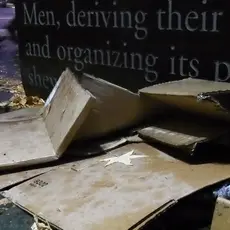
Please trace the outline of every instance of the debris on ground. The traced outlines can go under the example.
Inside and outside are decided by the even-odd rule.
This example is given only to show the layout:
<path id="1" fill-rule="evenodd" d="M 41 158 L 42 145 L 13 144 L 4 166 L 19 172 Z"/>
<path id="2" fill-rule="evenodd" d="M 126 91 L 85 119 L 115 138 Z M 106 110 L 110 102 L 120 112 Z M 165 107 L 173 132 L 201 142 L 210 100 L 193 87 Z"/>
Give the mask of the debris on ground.
<path id="1" fill-rule="evenodd" d="M 229 98 L 230 84 L 221 82 L 213 82 L 195 79 L 189 79 L 156 85 L 142 89 L 136 94 L 100 79 L 84 74 L 81 79 L 76 78 L 70 70 L 65 69 L 45 103 L 38 98 L 28 98 L 23 95 L 23 90 L 19 84 L 9 91 L 15 95 L 10 104 L 19 110 L 0 116 L 0 137 L 1 141 L 0 160 L 0 169 L 7 169 L 18 168 L 30 172 L 26 167 L 35 165 L 38 169 L 44 167 L 43 163 L 54 162 L 54 167 L 29 175 L 22 174 L 13 182 L 6 176 L 5 184 L 12 187 L 4 190 L 2 194 L 24 210 L 36 216 L 33 230 L 51 230 L 50 226 L 57 226 L 62 229 L 73 230 L 73 226 L 77 226 L 77 230 L 92 229 L 150 229 L 146 227 L 158 222 L 167 223 L 174 222 L 174 217 L 169 218 L 169 213 L 181 208 L 186 200 L 198 205 L 204 218 L 196 227 L 201 229 L 211 224 L 216 198 L 228 198 L 230 190 L 226 183 L 229 179 L 230 171 L 229 162 L 225 157 L 229 150 L 230 110 Z M 43 106 L 37 111 L 33 113 L 31 108 L 24 114 L 19 114 L 20 108 L 28 107 Z M 39 218 L 47 220 L 47 224 L 37 222 Z M 64 158 L 72 157 L 70 162 L 64 164 Z M 197 202 L 192 202 L 193 199 L 202 200 L 205 204 Z M 202 199 L 204 194 L 208 194 L 206 199 Z M 71 154 L 67 151 L 70 145 Z"/>
<path id="2" fill-rule="evenodd" d="M 44 222 L 39 222 L 38 218 L 36 217 L 38 216 L 34 216 L 34 221 L 35 221 L 33 225 L 31 226 L 31 230 L 52 230 L 52 229 L 47 221 L 46 220 L 46 224 L 42 223 Z"/>
<path id="3" fill-rule="evenodd" d="M 23 108 L 40 107 L 44 106 L 45 103 L 43 99 L 37 96 L 26 96 L 22 83 L 19 80 L 15 79 L 0 78 L 0 91 L 3 92 L 7 92 L 12 94 L 13 96 L 7 101 L 2 102 L 2 104 L 0 104 L 0 107 L 4 107 L 6 109 L 11 110 L 15 110 Z"/>
<path id="4" fill-rule="evenodd" d="M 10 100 L 9 104 L 8 105 L 10 108 L 15 110 L 16 109 L 27 108 L 36 107 L 40 107 L 44 106 L 45 102 L 43 99 L 36 96 L 28 96 L 28 97 L 24 95 L 19 95 L 15 94 Z"/>
<path id="5" fill-rule="evenodd" d="M 18 88 L 19 91 L 20 92 L 22 92 L 21 88 L 22 84 L 21 80 L 16 79 L 12 78 L 1 77 L 0 75 L 0 91 L 6 91 L 11 92 L 9 91 L 16 90 Z M 19 89 L 18 86 L 19 86 L 20 86 Z"/>

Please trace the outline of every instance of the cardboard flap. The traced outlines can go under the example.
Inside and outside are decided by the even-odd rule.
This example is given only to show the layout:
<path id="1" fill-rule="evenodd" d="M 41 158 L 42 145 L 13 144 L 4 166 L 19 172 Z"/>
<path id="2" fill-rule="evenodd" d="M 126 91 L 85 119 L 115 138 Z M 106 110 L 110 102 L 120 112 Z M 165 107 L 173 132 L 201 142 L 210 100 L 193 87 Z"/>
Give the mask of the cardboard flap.
<path id="1" fill-rule="evenodd" d="M 184 114 L 171 114 L 170 117 L 161 117 L 161 119 L 157 121 L 153 122 L 153 125 L 145 128 L 138 131 L 140 137 L 147 141 L 159 143 L 178 148 L 185 151 L 189 154 L 193 155 L 196 152 L 197 144 L 209 143 L 208 142 L 217 140 L 221 137 L 223 137 L 228 134 L 228 130 L 225 122 L 213 121 L 206 119 L 202 119 L 202 118 Z"/>
<path id="2" fill-rule="evenodd" d="M 92 105 L 95 101 L 95 97 L 89 92 L 81 87 L 76 78 L 70 70 L 66 69 L 62 74 L 50 95 L 47 100 L 45 106 L 45 110 L 43 114 L 45 124 L 52 143 L 57 156 L 60 156 L 66 149 L 73 139 L 75 135 L 80 128 L 82 124 L 85 120 L 92 107 Z"/>
<path id="3" fill-rule="evenodd" d="M 57 158 L 51 142 L 44 122 L 42 118 L 38 118 L 21 121 L 0 122 L 0 170 L 11 169 L 15 167 L 19 167 L 43 163 L 56 160 Z"/>
<path id="4" fill-rule="evenodd" d="M 96 102 L 93 107 L 88 117 L 77 134 L 76 139 L 96 137 L 102 136 L 111 132 L 132 126 L 137 124 L 152 113 L 155 112 L 159 112 L 159 104 L 157 110 L 153 110 L 158 106 L 155 104 L 151 103 L 147 100 L 141 101 L 139 95 L 133 93 L 123 88 L 113 84 L 101 79 L 85 74 L 82 78 L 80 82 L 83 88 L 91 92 L 96 98 Z"/>
<path id="5" fill-rule="evenodd" d="M 60 78 L 46 102 L 45 107 L 41 110 L 22 110 L 0 115 L 0 166 L 0 170 L 44 163 L 57 160 L 63 153 L 72 140 L 77 131 L 87 116 L 92 104 L 94 100 L 94 97 L 80 86 L 72 73 L 67 69 L 61 76 Z"/>
<path id="6" fill-rule="evenodd" d="M 162 84 L 156 85 L 142 89 L 138 92 L 141 94 L 147 95 L 155 99 L 179 109 L 194 113 L 202 114 L 208 116 L 216 118 L 230 120 L 229 110 L 230 108 L 230 103 L 229 99 L 230 93 L 230 83 L 217 82 L 197 79 L 188 78 L 190 79 L 184 79 L 184 80 L 169 82 Z"/>

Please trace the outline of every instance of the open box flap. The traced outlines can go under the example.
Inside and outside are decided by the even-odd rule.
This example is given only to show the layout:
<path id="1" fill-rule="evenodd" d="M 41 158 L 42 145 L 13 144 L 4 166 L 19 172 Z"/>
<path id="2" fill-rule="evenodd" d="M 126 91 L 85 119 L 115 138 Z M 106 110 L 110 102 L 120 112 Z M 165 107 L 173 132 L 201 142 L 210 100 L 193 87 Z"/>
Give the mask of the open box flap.
<path id="1" fill-rule="evenodd" d="M 77 225 L 79 230 L 84 229 L 90 229 L 94 230 L 107 228 L 125 230 L 139 226 L 165 210 L 163 207 L 167 204 L 171 204 L 175 201 L 213 183 L 224 180 L 230 176 L 230 169 L 228 164 L 214 164 L 210 163 L 205 165 L 190 165 L 172 158 L 168 155 L 146 144 L 141 143 L 127 145 L 112 151 L 106 155 L 80 161 L 71 169 L 60 169 L 49 172 L 15 187 L 5 192 L 3 195 L 9 198 L 15 203 L 31 213 L 36 214 L 62 229 L 71 230 Z M 127 156 L 129 156 L 132 165 L 130 165 Z M 107 165 L 107 163 L 115 160 L 114 163 Z M 118 159 L 124 162 L 119 164 Z M 131 155 L 126 153 L 134 151 Z"/>
<path id="2" fill-rule="evenodd" d="M 196 79 L 189 78 L 178 81 L 169 82 L 148 87 L 142 89 L 138 92 L 142 95 L 147 95 L 151 97 L 156 100 L 160 100 L 160 101 L 179 109 L 194 113 L 201 114 L 215 118 L 230 120 L 229 109 L 230 111 L 230 104 L 229 100 L 230 92 L 230 83 L 217 82 L 204 80 Z"/>
<path id="3" fill-rule="evenodd" d="M 68 68 L 62 74 L 46 102 L 45 107 L 43 114 L 44 121 L 46 125 L 47 129 L 49 135 L 55 151 L 58 157 L 63 154 L 63 153 L 72 141 L 75 135 L 79 130 L 87 118 L 88 114 L 90 113 L 94 103 L 95 103 L 95 98 L 90 92 L 86 90 L 79 84 L 77 79 L 74 75 Z"/>
<path id="4" fill-rule="evenodd" d="M 42 110 L 23 110 L 0 115 L 0 137 L 1 141 L 0 156 L 0 170 L 11 169 L 15 167 L 19 167 L 33 165 L 57 160 L 64 152 L 90 111 L 94 98 L 90 93 L 82 88 L 78 83 L 74 75 L 68 70 L 68 69 L 62 73 L 62 74 L 54 89 L 49 97 L 45 106 Z"/>
<path id="5" fill-rule="evenodd" d="M 155 120 L 151 126 L 143 128 L 138 131 L 140 137 L 144 140 L 151 143 L 158 143 L 173 147 L 179 149 L 183 151 L 183 155 L 191 156 L 200 155 L 204 154 L 204 146 L 208 147 L 211 143 L 214 145 L 222 145 L 230 147 L 229 142 L 227 139 L 229 136 L 230 125 L 218 120 L 210 120 L 206 118 L 199 117 L 184 113 L 171 113 L 170 116 L 162 116 L 161 119 Z"/>
<path id="6" fill-rule="evenodd" d="M 96 97 L 96 102 L 93 107 L 88 117 L 76 135 L 76 139 L 84 139 L 97 137 L 106 135 L 114 131 L 115 131 L 130 127 L 139 123 L 151 114 L 159 113 L 163 106 L 156 103 L 152 103 L 152 101 L 148 99 L 142 101 L 138 95 L 123 88 L 101 79 L 86 74 L 81 77 L 80 83 L 82 87 L 92 93 Z"/>

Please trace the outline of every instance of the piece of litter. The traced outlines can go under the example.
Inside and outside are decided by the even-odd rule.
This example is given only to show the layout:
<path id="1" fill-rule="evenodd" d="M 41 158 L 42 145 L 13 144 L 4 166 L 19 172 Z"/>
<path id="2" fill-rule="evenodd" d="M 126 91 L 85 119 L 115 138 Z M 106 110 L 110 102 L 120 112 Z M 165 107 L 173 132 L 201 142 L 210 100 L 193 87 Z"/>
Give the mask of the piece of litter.
<path id="1" fill-rule="evenodd" d="M 15 109 L 25 108 L 36 107 L 41 107 L 45 104 L 44 100 L 38 97 L 34 96 L 26 97 L 28 96 L 22 95 L 17 95 L 17 94 L 12 97 L 8 106 Z"/>
<path id="2" fill-rule="evenodd" d="M 46 223 L 46 224 L 40 222 L 40 224 L 37 217 L 35 215 L 34 217 L 34 221 L 35 221 L 31 227 L 31 230 L 52 230 L 52 229 L 49 224 L 47 220 Z"/>
<path id="3" fill-rule="evenodd" d="M 1 206 L 4 205 L 4 206 L 10 203 L 10 201 L 6 198 L 4 198 L 0 200 L 0 204 Z"/>
<path id="4" fill-rule="evenodd" d="M 216 191 L 214 193 L 215 196 L 224 198 L 230 200 L 230 185 L 225 185 Z"/>
<path id="5" fill-rule="evenodd" d="M 131 151 L 118 157 L 115 157 L 107 158 L 99 161 L 103 162 L 107 162 L 107 165 L 106 163 L 105 167 L 114 163 L 122 163 L 128 166 L 132 166 L 133 164 L 131 163 L 131 159 L 141 158 L 148 157 L 145 155 L 132 155 L 134 154 L 134 150 Z"/>

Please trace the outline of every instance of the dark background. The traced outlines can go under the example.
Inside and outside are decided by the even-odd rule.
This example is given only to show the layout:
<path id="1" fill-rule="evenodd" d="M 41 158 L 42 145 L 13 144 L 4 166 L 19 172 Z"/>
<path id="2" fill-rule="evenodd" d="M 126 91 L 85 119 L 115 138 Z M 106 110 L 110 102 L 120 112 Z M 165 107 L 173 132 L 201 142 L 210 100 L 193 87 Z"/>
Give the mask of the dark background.
<path id="1" fill-rule="evenodd" d="M 76 0 L 77 11 L 86 10 L 122 11 L 127 10 L 133 12 L 141 10 L 149 14 L 144 25 L 148 28 L 148 37 L 144 40 L 136 40 L 133 35 L 135 30 L 122 29 L 90 28 L 71 28 L 64 25 L 64 19 L 66 14 L 70 9 L 70 0 L 44 0 L 36 1 L 37 8 L 43 10 L 53 10 L 56 16 L 61 22 L 61 28 L 58 30 L 55 28 L 43 26 L 23 25 L 23 2 L 27 2 L 27 8 L 32 7 L 33 0 L 20 1 L 16 5 L 16 14 L 18 25 L 19 45 L 21 70 L 23 83 L 28 94 L 39 94 L 46 97 L 53 86 L 51 84 L 48 90 L 30 85 L 28 76 L 35 64 L 38 75 L 47 76 L 59 77 L 62 71 L 68 66 L 74 71 L 74 63 L 61 61 L 56 58 L 56 49 L 58 45 L 65 45 L 100 49 L 104 49 L 108 48 L 112 50 L 134 52 L 138 52 L 142 54 L 151 53 L 159 57 L 157 61 L 156 69 L 159 74 L 157 81 L 151 83 L 146 81 L 144 71 L 131 70 L 95 65 L 86 65 L 84 71 L 97 77 L 102 78 L 136 92 L 140 88 L 150 85 L 162 82 L 180 79 L 187 77 L 179 75 L 179 67 L 177 66 L 175 75 L 170 75 L 169 62 L 170 57 L 176 56 L 177 60 L 182 55 L 189 59 L 195 58 L 199 60 L 199 78 L 211 80 L 215 80 L 215 70 L 214 61 L 221 61 L 230 62 L 229 52 L 230 44 L 229 24 L 230 22 L 230 0 L 208 0 L 206 5 L 202 5 L 200 0 L 173 0 L 173 9 L 180 12 L 183 18 L 188 12 L 192 10 L 198 13 L 205 11 L 209 12 L 224 11 L 224 16 L 219 18 L 219 33 L 203 32 L 175 31 L 160 31 L 157 29 L 156 16 L 157 9 L 167 9 L 168 1 L 164 0 L 155 1 L 151 0 L 117 0 L 117 5 L 113 6 L 112 1 L 101 0 L 96 7 L 93 0 Z M 43 43 L 45 34 L 50 36 L 52 58 L 47 60 L 39 57 L 29 57 L 25 55 L 25 43 L 31 42 Z M 227 74 L 226 68 L 221 69 L 221 76 L 225 77 Z M 122 46 L 124 41 L 127 42 L 127 47 Z M 210 27 L 212 22 L 209 20 L 207 25 Z M 110 45 L 105 44 L 108 39 L 110 41 Z M 170 46 L 175 46 L 175 50 L 171 50 Z M 188 65 L 184 71 L 189 72 Z"/>

